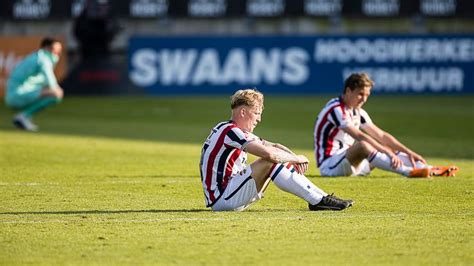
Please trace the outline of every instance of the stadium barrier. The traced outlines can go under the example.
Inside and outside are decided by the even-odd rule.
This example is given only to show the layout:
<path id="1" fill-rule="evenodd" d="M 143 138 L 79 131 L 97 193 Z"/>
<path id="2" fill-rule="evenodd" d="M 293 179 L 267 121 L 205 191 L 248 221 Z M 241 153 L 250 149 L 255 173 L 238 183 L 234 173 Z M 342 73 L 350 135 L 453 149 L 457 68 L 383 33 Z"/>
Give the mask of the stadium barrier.
<path id="1" fill-rule="evenodd" d="M 95 9 L 94 13 L 102 13 L 105 7 L 111 15 L 122 18 L 143 19 L 166 17 L 194 18 L 250 17 L 263 18 L 275 18 L 293 16 L 321 17 L 338 16 L 364 17 L 369 18 L 376 17 L 389 17 L 396 18 L 402 16 L 449 17 L 464 17 L 468 18 L 474 16 L 474 3 L 470 0 L 244 0 L 124 0 L 118 1 L 96 0 L 73 0 L 69 1 L 59 0 L 1 0 L 0 5 L 0 19 L 27 20 L 65 19 L 79 16 L 87 2 L 90 8 Z"/>
<path id="2" fill-rule="evenodd" d="M 326 36 L 249 37 L 154 37 L 139 36 L 130 38 L 128 59 L 129 71 L 129 78 L 132 84 L 150 94 L 228 94 L 242 87 L 257 87 L 261 90 L 268 93 L 337 93 L 341 91 L 344 79 L 352 72 L 368 72 L 375 81 L 374 93 L 474 93 L 474 35 L 368 35 Z"/>

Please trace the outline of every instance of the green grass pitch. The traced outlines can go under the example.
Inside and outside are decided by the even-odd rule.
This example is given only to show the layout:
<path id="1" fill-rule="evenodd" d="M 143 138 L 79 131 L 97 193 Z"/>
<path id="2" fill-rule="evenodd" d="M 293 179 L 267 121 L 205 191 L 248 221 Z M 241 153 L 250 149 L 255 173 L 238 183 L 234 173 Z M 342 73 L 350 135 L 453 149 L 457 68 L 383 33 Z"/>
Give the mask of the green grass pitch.
<path id="1" fill-rule="evenodd" d="M 152 98 L 130 97 L 67 97 L 62 104 L 39 115 L 35 121 L 42 127 L 39 133 L 26 133 L 14 129 L 10 122 L 12 112 L 0 106 L 0 265 L 124 265 L 176 264 L 195 265 L 245 265 L 249 264 L 288 265 L 350 264 L 355 265 L 474 265 L 473 244 L 474 96 L 381 96 L 373 95 L 366 106 L 374 121 L 427 158 L 431 164 L 457 164 L 461 169 L 458 176 L 450 178 L 410 179 L 377 170 L 367 177 L 320 178 L 315 166 L 312 149 L 312 131 L 315 117 L 330 96 L 290 97 L 266 97 L 263 121 L 255 130 L 256 134 L 271 141 L 280 142 L 312 159 L 308 177 L 325 191 L 356 200 L 356 205 L 342 212 L 308 212 L 305 202 L 270 185 L 263 199 L 241 213 L 213 213 L 205 208 L 198 167 L 201 144 L 214 124 L 230 117 L 227 97 L 158 97 Z"/>

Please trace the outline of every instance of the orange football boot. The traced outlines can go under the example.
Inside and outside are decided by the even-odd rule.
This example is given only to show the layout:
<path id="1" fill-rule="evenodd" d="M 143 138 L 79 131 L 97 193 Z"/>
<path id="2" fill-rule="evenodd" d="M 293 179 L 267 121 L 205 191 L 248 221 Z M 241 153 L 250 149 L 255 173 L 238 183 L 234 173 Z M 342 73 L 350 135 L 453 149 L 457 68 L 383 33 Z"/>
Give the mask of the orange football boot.
<path id="1" fill-rule="evenodd" d="M 451 176 L 455 176 L 459 169 L 459 168 L 453 165 L 449 166 L 435 166 L 431 167 L 431 176 L 447 176 L 447 177 Z"/>
<path id="2" fill-rule="evenodd" d="M 430 168 L 413 168 L 413 170 L 411 170 L 408 177 L 413 178 L 428 178 L 432 175 L 431 174 Z"/>

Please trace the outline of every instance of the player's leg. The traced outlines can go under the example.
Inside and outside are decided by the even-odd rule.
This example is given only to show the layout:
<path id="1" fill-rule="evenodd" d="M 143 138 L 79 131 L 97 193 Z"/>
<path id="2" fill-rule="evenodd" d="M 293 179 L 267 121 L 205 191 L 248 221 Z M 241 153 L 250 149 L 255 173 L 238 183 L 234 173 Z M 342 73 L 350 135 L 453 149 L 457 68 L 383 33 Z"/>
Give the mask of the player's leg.
<path id="1" fill-rule="evenodd" d="M 367 159 L 372 167 L 380 168 L 380 169 L 393 172 L 409 177 L 427 177 L 430 175 L 430 171 L 428 167 L 424 168 L 413 168 L 411 164 L 405 165 L 405 164 L 395 169 L 392 166 L 390 157 L 384 153 L 378 151 L 368 143 L 364 141 L 360 141 L 362 142 L 358 142 L 348 149 L 346 155 L 347 159 L 354 165 L 354 163 L 360 163 L 361 159 Z M 366 156 L 365 158 L 362 156 Z"/>
<path id="2" fill-rule="evenodd" d="M 420 161 L 417 161 L 415 162 L 415 166 L 413 166 L 410 160 L 408 155 L 406 153 L 398 151 L 396 154 L 400 159 L 403 163 L 405 165 L 410 166 L 416 168 L 422 168 L 431 167 L 431 166 Z"/>
<path id="3" fill-rule="evenodd" d="M 260 158 L 251 164 L 252 170 L 252 177 L 255 179 L 258 190 L 266 188 L 265 185 L 270 177 L 276 186 L 285 191 L 293 194 L 303 199 L 312 204 L 317 204 L 323 196 L 328 195 L 318 188 L 308 180 L 305 176 L 297 174 L 294 168 L 289 164 L 275 164 Z"/>
<path id="4" fill-rule="evenodd" d="M 262 197 L 264 191 L 268 186 L 270 179 L 268 175 L 273 164 L 263 160 L 259 159 L 231 178 L 225 190 L 222 195 L 212 208 L 215 211 L 241 211 L 247 208 L 252 203 L 258 200 Z"/>
<path id="5" fill-rule="evenodd" d="M 13 124 L 19 128 L 24 129 L 30 131 L 37 131 L 37 126 L 31 122 L 30 118 L 23 113 L 22 111 L 41 97 L 41 87 L 36 87 L 28 83 L 18 84 L 10 80 L 7 84 L 7 88 L 5 98 L 5 102 L 7 106 L 15 110 L 21 111 L 15 115 L 13 119 Z"/>
<path id="6" fill-rule="evenodd" d="M 258 200 L 262 197 L 262 193 L 257 189 L 256 182 L 254 178 L 252 178 L 252 170 L 250 166 L 247 166 L 244 170 L 237 174 L 232 177 L 229 181 L 226 188 L 215 204 L 211 207 L 213 211 L 242 211 L 246 209 L 250 204 Z"/>
<path id="7" fill-rule="evenodd" d="M 24 129 L 32 131 L 37 131 L 38 127 L 30 120 L 35 114 L 48 107 L 52 105 L 56 104 L 60 102 L 63 96 L 63 91 L 60 89 L 53 89 L 45 88 L 43 89 L 38 89 L 23 93 L 22 95 L 18 96 L 18 100 L 22 102 L 19 113 L 14 117 L 13 123 L 17 126 Z"/>
<path id="8" fill-rule="evenodd" d="M 303 175 L 298 173 L 294 167 L 290 163 L 280 164 L 276 164 L 260 159 L 252 163 L 252 175 L 259 187 L 259 189 L 265 189 L 270 179 L 272 180 L 277 187 L 284 191 L 297 196 L 307 201 L 310 206 L 319 206 L 313 210 L 327 209 L 341 210 L 352 205 L 353 201 L 346 201 L 338 198 L 332 195 L 329 195 L 315 185 Z"/>
<path id="9" fill-rule="evenodd" d="M 58 103 L 62 100 L 63 96 L 63 90 L 58 88 L 56 89 L 45 88 L 41 90 L 41 92 L 39 98 L 30 104 L 24 109 L 22 111 L 23 114 L 28 117 L 31 117 L 40 111 L 50 106 Z"/>
<path id="10" fill-rule="evenodd" d="M 354 166 L 358 166 L 363 160 L 367 158 L 372 151 L 375 150 L 371 145 L 364 141 L 360 141 L 362 142 L 357 142 L 346 150 L 345 156 L 350 163 Z"/>
<path id="11" fill-rule="evenodd" d="M 342 176 L 362 175 L 366 175 L 370 173 L 370 167 L 367 160 L 362 158 L 359 160 L 353 160 L 352 164 L 346 157 L 347 149 L 345 150 L 341 150 L 329 158 L 328 158 L 321 164 L 319 168 L 321 176 L 329 177 Z"/>
<path id="12" fill-rule="evenodd" d="M 459 169 L 458 167 L 454 165 L 446 166 L 433 166 L 426 164 L 425 164 L 420 161 L 416 161 L 415 164 L 415 168 L 429 168 L 430 170 L 430 175 L 433 176 L 455 176 Z M 411 165 L 411 162 L 408 155 L 406 153 L 400 152 L 396 152 L 397 155 L 402 161 L 405 165 Z"/>

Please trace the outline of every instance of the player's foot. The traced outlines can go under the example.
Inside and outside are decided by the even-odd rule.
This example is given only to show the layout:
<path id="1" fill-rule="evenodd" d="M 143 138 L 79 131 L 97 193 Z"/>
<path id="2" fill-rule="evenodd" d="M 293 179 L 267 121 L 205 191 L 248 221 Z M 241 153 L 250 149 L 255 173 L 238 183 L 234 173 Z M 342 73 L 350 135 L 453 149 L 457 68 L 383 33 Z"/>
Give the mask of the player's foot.
<path id="1" fill-rule="evenodd" d="M 38 126 L 33 123 L 29 118 L 22 114 L 17 114 L 13 119 L 13 124 L 17 127 L 24 130 L 31 131 L 35 132 L 38 131 Z"/>
<path id="2" fill-rule="evenodd" d="M 431 175 L 430 168 L 426 168 L 428 167 L 424 168 L 415 168 L 412 170 L 410 172 L 408 176 L 410 178 L 429 178 Z"/>
<path id="3" fill-rule="evenodd" d="M 344 200 L 339 198 L 332 194 L 329 195 L 325 196 L 324 196 L 320 202 L 314 205 L 309 204 L 308 206 L 311 211 L 326 210 L 332 210 L 339 211 L 349 207 L 353 205 L 355 201 L 351 200 Z"/>
<path id="4" fill-rule="evenodd" d="M 459 169 L 459 168 L 453 165 L 451 166 L 434 166 L 430 169 L 431 171 L 431 176 L 455 176 Z"/>

